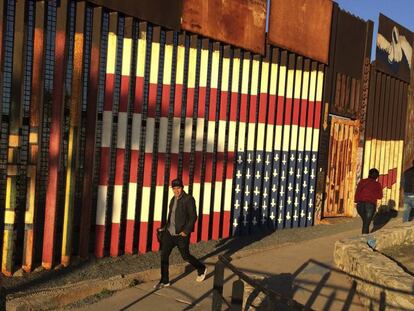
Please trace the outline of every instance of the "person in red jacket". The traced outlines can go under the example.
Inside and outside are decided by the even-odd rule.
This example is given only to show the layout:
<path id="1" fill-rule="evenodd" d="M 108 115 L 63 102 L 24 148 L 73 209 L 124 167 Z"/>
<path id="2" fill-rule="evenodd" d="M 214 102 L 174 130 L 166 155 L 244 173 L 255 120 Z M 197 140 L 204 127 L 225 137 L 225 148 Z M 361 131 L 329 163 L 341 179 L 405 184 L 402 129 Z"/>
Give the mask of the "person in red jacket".
<path id="1" fill-rule="evenodd" d="M 370 224 L 374 216 L 376 210 L 377 200 L 383 198 L 382 188 L 381 184 L 377 180 L 379 176 L 379 171 L 374 168 L 370 169 L 368 178 L 362 180 L 358 183 L 355 195 L 355 203 L 357 203 L 357 211 L 362 219 L 363 224 L 362 229 L 362 233 L 365 234 L 369 233 Z"/>

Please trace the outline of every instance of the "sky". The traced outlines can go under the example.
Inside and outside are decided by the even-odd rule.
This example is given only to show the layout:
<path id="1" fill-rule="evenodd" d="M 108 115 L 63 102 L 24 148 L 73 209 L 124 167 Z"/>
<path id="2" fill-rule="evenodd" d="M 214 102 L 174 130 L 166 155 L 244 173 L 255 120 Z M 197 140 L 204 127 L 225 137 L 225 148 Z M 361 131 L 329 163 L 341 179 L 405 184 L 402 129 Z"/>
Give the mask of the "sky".
<path id="1" fill-rule="evenodd" d="M 371 19 L 374 23 L 374 27 L 371 59 L 375 58 L 375 45 L 377 33 L 379 13 L 381 13 L 392 19 L 406 28 L 414 32 L 414 0 L 333 0 L 338 3 L 340 8 L 350 12 L 355 15 L 365 20 Z"/>

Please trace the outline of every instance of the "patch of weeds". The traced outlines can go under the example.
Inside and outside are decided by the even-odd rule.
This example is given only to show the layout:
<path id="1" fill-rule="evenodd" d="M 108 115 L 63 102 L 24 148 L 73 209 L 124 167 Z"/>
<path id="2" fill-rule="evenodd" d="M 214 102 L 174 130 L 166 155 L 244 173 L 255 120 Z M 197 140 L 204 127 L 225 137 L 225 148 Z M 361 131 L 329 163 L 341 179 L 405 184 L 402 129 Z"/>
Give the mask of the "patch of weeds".
<path id="1" fill-rule="evenodd" d="M 134 279 L 129 283 L 129 287 L 134 287 L 142 283 L 143 282 L 137 279 Z"/>
<path id="2" fill-rule="evenodd" d="M 66 306 L 65 305 L 65 309 L 77 309 L 83 306 L 95 303 L 102 299 L 110 297 L 116 292 L 105 288 L 100 292 L 96 294 L 87 297 L 79 301 L 70 304 Z"/>

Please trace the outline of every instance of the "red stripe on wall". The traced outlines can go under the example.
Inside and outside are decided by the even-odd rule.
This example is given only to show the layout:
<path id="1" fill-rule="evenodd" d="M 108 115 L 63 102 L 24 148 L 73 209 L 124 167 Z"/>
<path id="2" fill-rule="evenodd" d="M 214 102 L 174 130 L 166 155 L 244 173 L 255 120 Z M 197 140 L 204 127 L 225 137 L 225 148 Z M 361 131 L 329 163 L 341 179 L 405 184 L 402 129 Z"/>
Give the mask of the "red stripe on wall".
<path id="1" fill-rule="evenodd" d="M 123 185 L 123 174 L 124 170 L 125 154 L 125 149 L 118 149 L 120 148 L 116 149 L 116 162 L 115 181 L 115 185 Z M 110 148 L 106 148 L 104 149 L 108 149 Z M 108 152 L 108 156 L 109 158 L 109 154 Z M 108 168 L 105 169 L 108 170 Z M 107 172 L 106 172 L 107 174 L 109 173 Z"/>
<path id="2" fill-rule="evenodd" d="M 293 112 L 292 125 L 299 125 L 299 121 L 300 103 L 300 99 L 294 99 L 293 102 Z"/>
<path id="3" fill-rule="evenodd" d="M 99 185 L 108 185 L 109 175 L 110 152 L 110 148 L 108 147 L 101 147 L 101 151 L 100 149 L 101 155 L 100 172 L 99 181 Z"/>
<path id="4" fill-rule="evenodd" d="M 128 101 L 129 81 L 129 76 L 121 76 L 121 80 L 120 99 L 119 112 L 127 112 Z"/>
<path id="5" fill-rule="evenodd" d="M 143 77 L 136 77 L 135 91 L 135 95 L 134 108 L 133 107 L 134 113 L 140 113 L 142 112 L 143 96 L 144 81 Z"/>
<path id="6" fill-rule="evenodd" d="M 139 253 L 146 253 L 147 249 L 147 245 L 148 227 L 148 223 L 146 222 L 142 222 L 141 220 L 140 224 L 139 235 L 139 244 L 138 249 Z"/>
<path id="7" fill-rule="evenodd" d="M 112 223 L 111 232 L 110 251 L 110 256 L 113 257 L 117 257 L 119 254 L 119 239 L 120 233 L 119 235 L 120 229 L 120 224 L 118 223 Z"/>
<path id="8" fill-rule="evenodd" d="M 104 108 L 103 106 L 104 111 L 112 111 L 113 102 L 113 98 L 114 78 L 114 74 L 108 74 L 107 72 L 106 77 L 105 87 L 104 104 Z"/>
<path id="9" fill-rule="evenodd" d="M 158 251 L 160 246 L 157 239 L 157 229 L 161 227 L 161 222 L 159 221 L 153 221 L 153 227 L 152 244 L 152 248 L 151 246 L 152 251 Z"/>
<path id="10" fill-rule="evenodd" d="M 267 94 L 260 93 L 260 99 L 259 116 L 259 122 L 262 123 L 266 123 L 266 110 L 268 105 L 267 100 Z"/>
<path id="11" fill-rule="evenodd" d="M 219 237 L 220 221 L 220 217 L 221 213 L 219 212 L 213 212 L 213 227 L 212 238 L 213 240 L 217 240 Z"/>
<path id="12" fill-rule="evenodd" d="M 306 127 L 307 125 L 306 120 L 306 116 L 308 105 L 308 101 L 306 100 L 302 100 L 302 103 L 300 109 L 300 118 L 299 125 L 302 127 Z"/>
<path id="13" fill-rule="evenodd" d="M 228 238 L 230 234 L 230 211 L 224 211 L 223 214 L 223 238 Z"/>
<path id="14" fill-rule="evenodd" d="M 98 258 L 102 258 L 104 255 L 104 248 L 105 230 L 105 226 L 103 225 L 96 225 L 95 228 L 95 256 Z"/>
<path id="15" fill-rule="evenodd" d="M 136 221 L 127 219 L 126 222 L 126 227 L 125 246 L 125 253 L 128 254 L 132 254 L 133 252 L 133 244 L 134 230 L 135 222 Z"/>
<path id="16" fill-rule="evenodd" d="M 194 110 L 194 95 L 195 89 L 193 88 L 189 88 L 187 91 L 187 100 L 186 117 L 188 118 L 192 118 Z"/>
<path id="17" fill-rule="evenodd" d="M 131 150 L 130 159 L 130 175 L 129 182 L 132 183 L 137 183 L 137 174 L 139 158 L 139 151 L 135 150 Z"/>
<path id="18" fill-rule="evenodd" d="M 201 240 L 204 241 L 208 241 L 208 232 L 209 227 L 210 215 L 206 214 L 203 214 L 202 217 L 202 230 Z"/>
<path id="19" fill-rule="evenodd" d="M 311 101 L 309 101 L 308 104 L 308 114 L 307 123 L 307 127 L 311 127 L 313 126 L 314 112 L 315 114 L 314 108 L 315 110 L 315 102 Z"/>
<path id="20" fill-rule="evenodd" d="M 148 106 L 147 117 L 150 118 L 155 118 L 156 111 L 156 107 L 157 89 L 157 84 L 150 84 L 149 87 Z"/>

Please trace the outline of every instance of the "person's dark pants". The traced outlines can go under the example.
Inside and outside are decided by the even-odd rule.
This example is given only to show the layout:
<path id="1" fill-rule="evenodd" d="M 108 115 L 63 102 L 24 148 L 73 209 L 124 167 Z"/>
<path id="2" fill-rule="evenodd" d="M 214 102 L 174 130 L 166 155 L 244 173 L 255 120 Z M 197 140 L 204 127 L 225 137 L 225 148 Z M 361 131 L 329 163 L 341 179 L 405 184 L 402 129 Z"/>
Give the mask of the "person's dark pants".
<path id="1" fill-rule="evenodd" d="M 362 219 L 363 224 L 362 229 L 362 233 L 365 234 L 369 233 L 369 229 L 370 225 L 375 213 L 376 207 L 374 204 L 366 202 L 358 202 L 357 205 L 357 211 L 360 216 Z"/>
<path id="2" fill-rule="evenodd" d="M 169 283 L 169 258 L 172 251 L 175 246 L 177 246 L 183 259 L 192 265 L 197 270 L 199 275 L 203 273 L 205 269 L 205 267 L 201 262 L 191 255 L 189 251 L 189 247 L 190 237 L 188 236 L 184 237 L 179 235 L 177 236 L 172 236 L 167 229 L 163 236 L 161 246 L 161 283 Z"/>

